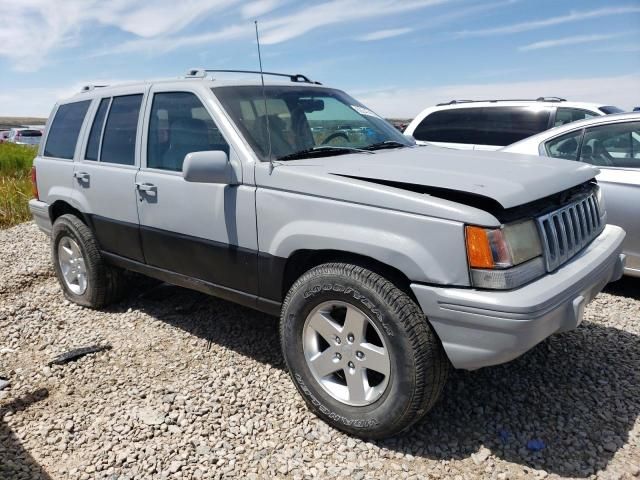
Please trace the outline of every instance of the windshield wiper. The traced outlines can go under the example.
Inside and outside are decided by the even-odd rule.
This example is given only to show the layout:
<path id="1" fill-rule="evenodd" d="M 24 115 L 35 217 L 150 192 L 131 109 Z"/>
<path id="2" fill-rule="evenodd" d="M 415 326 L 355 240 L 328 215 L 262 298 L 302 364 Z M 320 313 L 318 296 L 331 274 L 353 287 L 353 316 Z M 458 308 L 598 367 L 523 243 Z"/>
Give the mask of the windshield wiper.
<path id="1" fill-rule="evenodd" d="M 315 147 L 288 154 L 277 158 L 277 160 L 291 160 L 309 158 L 317 156 L 330 156 L 354 153 L 364 153 L 371 154 L 372 152 L 364 149 L 349 147 L 325 146 L 317 146 Z"/>
<path id="2" fill-rule="evenodd" d="M 365 147 L 361 148 L 368 151 L 385 149 L 398 148 L 403 148 L 409 146 L 403 143 L 391 140 L 386 141 L 374 143 Z"/>

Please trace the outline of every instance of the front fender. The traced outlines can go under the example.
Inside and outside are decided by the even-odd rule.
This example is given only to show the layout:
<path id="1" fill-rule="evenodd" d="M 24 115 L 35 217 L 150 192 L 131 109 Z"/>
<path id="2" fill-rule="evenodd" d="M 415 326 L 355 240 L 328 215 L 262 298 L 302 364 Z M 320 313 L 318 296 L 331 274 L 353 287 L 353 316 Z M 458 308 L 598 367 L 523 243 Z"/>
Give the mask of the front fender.
<path id="1" fill-rule="evenodd" d="M 467 286 L 469 282 L 464 243 L 463 224 L 456 222 L 386 209 L 283 191 L 259 189 L 257 193 L 259 244 L 260 251 L 281 258 L 287 258 L 296 250 L 335 250 L 349 252 L 371 258 L 397 269 L 414 282 Z"/>

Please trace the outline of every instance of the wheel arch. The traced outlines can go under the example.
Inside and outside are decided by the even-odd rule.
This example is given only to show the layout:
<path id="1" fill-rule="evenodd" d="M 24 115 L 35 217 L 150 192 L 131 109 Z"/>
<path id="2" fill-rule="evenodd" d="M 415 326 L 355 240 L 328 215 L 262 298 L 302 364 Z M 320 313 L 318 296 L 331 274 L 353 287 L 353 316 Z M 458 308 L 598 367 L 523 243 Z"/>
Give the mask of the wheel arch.
<path id="1" fill-rule="evenodd" d="M 93 230 L 92 225 L 87 216 L 69 203 L 63 200 L 57 200 L 49 206 L 49 215 L 52 225 L 56 219 L 65 214 L 70 214 L 75 216 L 91 229 Z"/>
<path id="2" fill-rule="evenodd" d="M 347 251 L 327 249 L 325 250 L 316 250 L 300 249 L 292 253 L 287 259 L 283 271 L 281 291 L 281 297 L 284 299 L 287 293 L 295 281 L 307 271 L 321 264 L 337 262 L 353 264 L 367 269 L 382 276 L 391 282 L 408 295 L 415 301 L 417 301 L 410 287 L 411 282 L 407 276 L 398 269 L 392 266 L 368 256 Z"/>

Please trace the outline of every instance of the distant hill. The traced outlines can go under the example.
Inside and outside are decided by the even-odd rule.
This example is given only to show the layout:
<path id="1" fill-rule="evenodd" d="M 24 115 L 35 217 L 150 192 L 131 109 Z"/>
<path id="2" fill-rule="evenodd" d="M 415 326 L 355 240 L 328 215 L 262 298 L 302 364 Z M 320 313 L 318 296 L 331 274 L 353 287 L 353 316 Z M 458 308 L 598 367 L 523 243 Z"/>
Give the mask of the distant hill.
<path id="1" fill-rule="evenodd" d="M 0 116 L 0 128 L 3 127 L 5 128 L 10 127 L 17 127 L 23 125 L 45 125 L 47 118 L 29 117 L 4 117 Z"/>

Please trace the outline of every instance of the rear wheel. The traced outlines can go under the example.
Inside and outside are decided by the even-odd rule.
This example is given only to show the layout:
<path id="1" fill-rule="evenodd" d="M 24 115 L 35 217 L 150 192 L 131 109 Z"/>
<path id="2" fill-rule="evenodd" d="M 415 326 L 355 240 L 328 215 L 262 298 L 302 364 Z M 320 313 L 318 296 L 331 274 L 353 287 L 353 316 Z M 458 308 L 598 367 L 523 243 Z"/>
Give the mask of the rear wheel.
<path id="1" fill-rule="evenodd" d="M 330 424 L 349 433 L 368 438 L 381 438 L 400 433 L 418 420 L 433 406 L 441 392 L 447 376 L 448 363 L 438 339 L 427 323 L 422 311 L 409 296 L 383 277 L 364 268 L 348 264 L 335 263 L 317 266 L 303 275 L 291 288 L 283 305 L 281 321 L 281 337 L 283 353 L 296 387 L 314 413 Z"/>
<path id="2" fill-rule="evenodd" d="M 75 303 L 92 308 L 100 308 L 119 299 L 122 295 L 124 286 L 123 272 L 119 269 L 106 264 L 100 253 L 98 245 L 92 232 L 84 223 L 75 216 L 70 214 L 61 215 L 54 223 L 52 231 L 52 254 L 55 272 L 66 298 Z"/>

